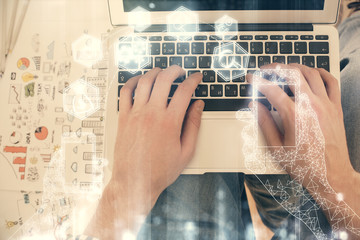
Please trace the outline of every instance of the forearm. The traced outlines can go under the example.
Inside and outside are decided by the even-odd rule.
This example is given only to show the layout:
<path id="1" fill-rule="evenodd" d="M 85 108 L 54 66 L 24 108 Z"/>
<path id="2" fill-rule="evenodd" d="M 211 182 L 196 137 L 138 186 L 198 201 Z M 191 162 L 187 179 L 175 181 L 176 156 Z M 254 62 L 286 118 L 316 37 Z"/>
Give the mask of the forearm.
<path id="1" fill-rule="evenodd" d="M 330 224 L 333 228 L 335 234 L 340 234 L 335 232 L 334 226 L 337 226 L 339 232 L 346 232 L 350 239 L 358 239 L 360 236 L 360 232 L 355 229 L 360 227 L 360 206 L 359 202 L 360 196 L 360 191 L 357 189 L 360 184 L 360 174 L 353 170 L 348 159 L 345 161 L 337 161 L 343 164 L 341 166 L 336 164 L 335 159 L 335 155 L 332 155 L 331 160 L 327 158 L 327 176 L 324 182 L 323 179 L 316 177 L 312 179 L 318 186 L 318 189 L 314 190 L 308 188 L 309 192 L 321 207 Z M 307 185 L 306 181 L 303 182 Z"/>
<path id="2" fill-rule="evenodd" d="M 126 239 L 126 235 L 131 234 L 135 236 L 139 230 L 146 217 L 156 202 L 157 196 L 151 196 L 151 194 L 145 194 L 145 191 L 137 195 L 138 191 L 129 191 L 129 189 L 117 187 L 110 183 L 105 189 L 102 197 L 97 208 L 97 210 L 90 223 L 85 231 L 85 235 L 96 237 L 100 239 Z"/>

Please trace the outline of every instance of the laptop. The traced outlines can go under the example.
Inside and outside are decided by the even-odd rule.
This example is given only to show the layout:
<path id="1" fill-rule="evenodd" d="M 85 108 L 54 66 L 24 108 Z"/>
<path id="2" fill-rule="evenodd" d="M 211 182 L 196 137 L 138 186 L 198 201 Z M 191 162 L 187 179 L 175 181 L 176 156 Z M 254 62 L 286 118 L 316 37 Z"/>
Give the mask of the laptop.
<path id="1" fill-rule="evenodd" d="M 130 77 L 145 73 L 154 67 L 165 68 L 176 63 L 186 70 L 187 76 L 195 72 L 202 72 L 205 77 L 193 95 L 193 100 L 200 99 L 206 101 L 195 155 L 182 174 L 201 174 L 209 172 L 242 172 L 250 174 L 274 174 L 285 173 L 281 167 L 268 163 L 266 159 L 257 159 L 262 167 L 253 169 L 247 165 L 243 148 L 248 143 L 244 135 L 244 129 L 253 119 L 247 105 L 254 97 L 250 86 L 245 79 L 245 74 L 255 72 L 260 66 L 275 62 L 284 63 L 298 63 L 313 67 L 323 67 L 340 80 L 339 57 L 339 46 L 338 31 L 332 26 L 336 22 L 340 1 L 310 0 L 242 0 L 236 1 L 224 0 L 220 1 L 212 0 L 143 0 L 139 1 L 129 0 L 108 0 L 110 19 L 116 31 L 109 40 L 109 72 L 110 88 L 107 101 L 105 151 L 106 159 L 113 159 L 114 147 L 116 137 L 118 102 L 120 89 Z M 124 57 L 117 56 L 119 51 L 126 46 L 138 49 L 137 55 L 143 55 L 142 60 L 134 63 L 122 63 Z M 279 118 L 275 108 L 264 98 L 260 99 L 269 109 L 278 122 Z M 183 79 L 176 79 L 169 95 L 169 101 L 176 88 Z M 260 130 L 257 138 L 258 146 L 266 146 Z M 288 86 L 284 85 L 284 89 L 291 96 Z"/>

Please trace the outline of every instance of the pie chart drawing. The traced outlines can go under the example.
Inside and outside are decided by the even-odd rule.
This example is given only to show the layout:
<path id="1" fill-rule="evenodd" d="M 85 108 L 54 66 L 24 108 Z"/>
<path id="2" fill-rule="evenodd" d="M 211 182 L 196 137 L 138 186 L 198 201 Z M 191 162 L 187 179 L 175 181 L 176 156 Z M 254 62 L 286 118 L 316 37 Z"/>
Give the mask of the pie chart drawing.
<path id="1" fill-rule="evenodd" d="M 30 60 L 27 58 L 20 58 L 17 63 L 17 67 L 21 70 L 25 70 L 29 67 L 30 63 Z"/>
<path id="2" fill-rule="evenodd" d="M 43 127 L 38 127 L 35 131 L 35 137 L 39 140 L 43 140 L 47 138 L 48 134 L 48 129 L 46 127 L 42 126 Z"/>

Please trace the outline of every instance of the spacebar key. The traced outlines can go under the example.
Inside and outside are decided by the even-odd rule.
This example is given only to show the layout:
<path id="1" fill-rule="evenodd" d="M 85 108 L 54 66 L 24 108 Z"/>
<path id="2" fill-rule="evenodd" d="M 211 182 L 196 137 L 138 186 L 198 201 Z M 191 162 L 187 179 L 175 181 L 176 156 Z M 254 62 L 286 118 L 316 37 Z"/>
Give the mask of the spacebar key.
<path id="1" fill-rule="evenodd" d="M 204 111 L 238 111 L 245 108 L 248 108 L 248 104 L 250 103 L 251 99 L 192 99 L 191 102 L 192 103 L 197 100 L 203 100 L 205 103 Z"/>

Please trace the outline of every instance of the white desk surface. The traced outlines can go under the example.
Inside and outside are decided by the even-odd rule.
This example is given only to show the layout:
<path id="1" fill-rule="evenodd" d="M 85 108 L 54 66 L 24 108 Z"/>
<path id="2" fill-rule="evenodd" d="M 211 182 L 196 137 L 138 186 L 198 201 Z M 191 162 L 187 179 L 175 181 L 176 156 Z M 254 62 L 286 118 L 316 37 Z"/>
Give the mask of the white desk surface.
<path id="1" fill-rule="evenodd" d="M 96 134 L 96 151 L 101 155 L 102 147 L 101 128 L 86 127 L 84 121 L 79 120 L 64 112 L 62 108 L 62 90 L 71 83 L 81 78 L 97 86 L 102 90 L 106 84 L 106 69 L 88 68 L 74 61 L 73 57 L 76 53 L 72 51 L 72 44 L 81 37 L 90 37 L 100 40 L 112 27 L 108 16 L 107 1 L 103 0 L 31 0 L 16 46 L 8 57 L 4 75 L 0 82 L 0 103 L 1 107 L 0 142 L 0 212 L 0 239 L 18 238 L 22 235 L 36 236 L 36 232 L 43 228 L 48 230 L 46 239 L 55 239 L 55 235 L 60 233 L 70 225 L 74 226 L 70 233 L 80 233 L 90 216 L 87 207 L 96 204 L 97 196 L 84 195 L 81 205 L 76 203 L 70 194 L 63 194 L 56 192 L 59 186 L 51 185 L 47 174 L 58 174 L 59 178 L 64 177 L 60 172 L 59 166 L 66 168 L 65 181 L 77 178 L 78 183 L 88 177 L 84 172 L 84 156 L 80 149 L 72 143 L 73 162 L 60 162 L 61 166 L 49 162 L 51 158 L 61 159 L 60 155 L 63 145 L 61 137 L 64 132 L 70 132 L 82 140 L 90 132 Z M 93 114 L 90 120 L 95 124 L 102 125 L 103 109 Z M 74 207 L 78 210 L 78 214 L 72 215 Z M 61 184 L 60 179 L 55 179 L 54 184 Z M 90 205 L 83 204 L 88 201 Z"/>

